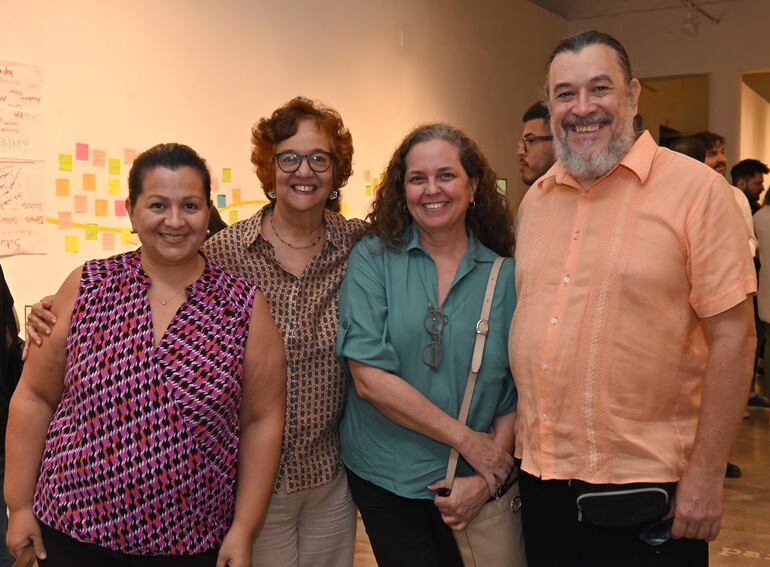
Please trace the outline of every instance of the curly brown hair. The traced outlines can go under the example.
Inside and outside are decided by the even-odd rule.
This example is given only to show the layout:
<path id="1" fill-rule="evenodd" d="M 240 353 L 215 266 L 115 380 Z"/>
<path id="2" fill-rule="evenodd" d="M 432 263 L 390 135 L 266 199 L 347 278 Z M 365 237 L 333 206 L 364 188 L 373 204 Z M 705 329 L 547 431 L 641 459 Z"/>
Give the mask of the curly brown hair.
<path id="1" fill-rule="evenodd" d="M 313 119 L 329 136 L 333 158 L 333 189 L 337 191 L 346 184 L 352 173 L 353 144 L 350 132 L 344 125 L 341 117 L 337 111 L 320 103 L 304 97 L 296 97 L 271 113 L 270 118 L 262 118 L 252 129 L 252 146 L 251 161 L 254 165 L 265 195 L 273 202 L 269 194 L 275 187 L 275 166 L 274 157 L 276 145 L 296 134 L 300 120 L 307 118 Z M 339 213 L 341 198 L 327 200 L 325 207 Z"/>
<path id="2" fill-rule="evenodd" d="M 404 231 L 414 222 L 406 207 L 404 180 L 406 169 L 406 159 L 411 148 L 420 143 L 438 139 L 450 142 L 458 149 L 460 161 L 468 177 L 478 182 L 474 198 L 475 206 L 467 210 L 466 225 L 475 236 L 486 246 L 503 256 L 511 256 L 514 248 L 514 238 L 512 226 L 512 213 L 507 199 L 497 191 L 496 176 L 476 143 L 460 130 L 450 125 L 442 123 L 420 125 L 407 135 L 395 151 L 386 169 L 383 181 L 378 187 L 376 196 L 366 220 L 370 223 L 369 233 L 377 235 L 387 244 L 398 246 L 402 244 Z"/>

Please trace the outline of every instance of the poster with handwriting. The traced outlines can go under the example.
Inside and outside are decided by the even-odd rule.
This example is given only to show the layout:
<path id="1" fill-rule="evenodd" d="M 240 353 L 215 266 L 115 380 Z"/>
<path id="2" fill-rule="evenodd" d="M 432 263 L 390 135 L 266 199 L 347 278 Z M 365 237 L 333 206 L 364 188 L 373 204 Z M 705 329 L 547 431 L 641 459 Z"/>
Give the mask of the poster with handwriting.
<path id="1" fill-rule="evenodd" d="M 36 65 L 0 59 L 0 255 L 45 253 L 44 169 L 43 164 L 43 124 L 41 111 L 42 91 L 42 79 L 41 68 Z"/>

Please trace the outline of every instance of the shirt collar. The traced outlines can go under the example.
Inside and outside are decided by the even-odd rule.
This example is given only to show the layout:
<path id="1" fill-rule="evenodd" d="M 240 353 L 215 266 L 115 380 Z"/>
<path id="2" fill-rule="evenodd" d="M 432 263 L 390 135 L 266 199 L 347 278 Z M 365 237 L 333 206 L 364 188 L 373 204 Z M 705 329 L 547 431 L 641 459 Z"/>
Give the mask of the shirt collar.
<path id="1" fill-rule="evenodd" d="M 644 131 L 634 143 L 629 151 L 621 160 L 618 165 L 606 175 L 602 179 L 613 175 L 617 168 L 622 166 L 631 171 L 636 175 L 643 186 L 649 176 L 652 165 L 658 146 L 648 131 Z M 554 183 L 546 183 L 552 178 L 557 185 L 567 185 L 582 190 L 580 185 L 564 167 L 559 160 L 535 183 L 540 190 Z"/>
<path id="2" fill-rule="evenodd" d="M 477 262 L 493 262 L 498 255 L 478 240 L 478 239 L 472 232 L 468 231 L 468 246 L 461 261 L 461 264 Z M 419 232 L 412 223 L 410 226 L 405 229 L 405 243 L 403 250 L 407 252 L 414 250 L 419 250 L 427 254 L 421 244 L 420 239 Z"/>

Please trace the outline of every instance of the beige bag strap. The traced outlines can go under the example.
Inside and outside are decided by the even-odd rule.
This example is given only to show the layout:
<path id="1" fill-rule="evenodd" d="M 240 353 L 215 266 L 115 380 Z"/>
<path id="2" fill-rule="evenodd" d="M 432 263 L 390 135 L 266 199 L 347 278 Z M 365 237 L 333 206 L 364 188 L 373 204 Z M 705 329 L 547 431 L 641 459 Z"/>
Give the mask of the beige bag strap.
<path id="1" fill-rule="evenodd" d="M 476 332 L 472 356 L 471 365 L 459 414 L 457 419 L 462 425 L 466 423 L 478 373 L 482 362 L 486 338 L 489 331 L 489 316 L 495 292 L 496 285 L 500 269 L 505 258 L 498 255 L 493 264 L 489 276 L 482 306 L 480 318 L 476 325 Z M 459 454 L 453 447 L 450 452 L 445 482 L 445 487 L 450 491 L 454 481 Z"/>

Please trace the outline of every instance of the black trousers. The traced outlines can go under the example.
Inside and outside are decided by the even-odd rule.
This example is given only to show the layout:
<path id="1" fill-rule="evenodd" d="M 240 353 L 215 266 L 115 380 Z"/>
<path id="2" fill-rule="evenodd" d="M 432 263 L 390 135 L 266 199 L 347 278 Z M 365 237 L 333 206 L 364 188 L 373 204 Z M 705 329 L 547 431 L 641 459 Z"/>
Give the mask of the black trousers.
<path id="1" fill-rule="evenodd" d="M 578 520 L 575 498 L 565 480 L 541 480 L 521 470 L 519 478 L 522 501 L 522 516 L 524 536 L 529 567 L 708 567 L 708 545 L 704 540 L 682 539 L 672 539 L 659 546 L 652 546 L 639 540 L 639 534 L 648 526 L 639 526 L 628 528 L 600 528 Z"/>
<path id="2" fill-rule="evenodd" d="M 399 496 L 363 479 L 346 469 L 350 489 L 354 500 L 360 511 L 378 567 L 463 567 L 451 530 L 442 520 L 439 512 L 432 500 L 410 499 Z"/>
<path id="3" fill-rule="evenodd" d="M 187 567 L 215 567 L 218 553 L 216 548 L 203 553 L 194 555 L 172 556 L 163 555 L 159 556 L 142 556 L 130 555 L 112 551 L 94 544 L 83 543 L 72 538 L 41 523 L 42 537 L 47 556 L 46 560 L 37 560 L 40 567 Z"/>

